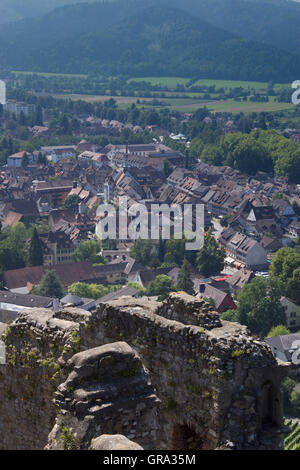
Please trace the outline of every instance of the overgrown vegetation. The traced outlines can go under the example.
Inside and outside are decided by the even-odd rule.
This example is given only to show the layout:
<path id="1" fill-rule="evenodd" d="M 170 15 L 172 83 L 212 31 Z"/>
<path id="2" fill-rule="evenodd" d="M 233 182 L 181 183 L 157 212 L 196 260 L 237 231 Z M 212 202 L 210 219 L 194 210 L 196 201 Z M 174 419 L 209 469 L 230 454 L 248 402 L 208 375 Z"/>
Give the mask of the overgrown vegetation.
<path id="1" fill-rule="evenodd" d="M 284 443 L 284 449 L 287 450 L 300 450 L 300 426 L 299 421 L 293 421 L 291 419 L 286 420 L 285 425 L 291 428 L 291 433 L 285 438 Z"/>

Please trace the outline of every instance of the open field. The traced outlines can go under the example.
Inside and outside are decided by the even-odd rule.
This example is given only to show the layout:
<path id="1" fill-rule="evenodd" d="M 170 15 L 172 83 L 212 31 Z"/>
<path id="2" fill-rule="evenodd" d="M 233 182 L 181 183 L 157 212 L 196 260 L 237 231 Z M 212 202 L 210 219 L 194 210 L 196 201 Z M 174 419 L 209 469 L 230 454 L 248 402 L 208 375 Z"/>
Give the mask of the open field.
<path id="1" fill-rule="evenodd" d="M 106 101 L 112 98 L 116 101 L 120 108 L 125 108 L 133 103 L 139 106 L 145 106 L 144 102 L 152 102 L 154 98 L 134 97 L 108 96 L 109 95 L 94 95 L 72 94 L 56 94 L 51 96 L 55 98 L 62 99 L 81 100 L 93 103 L 102 102 Z M 214 103 L 214 101 L 203 100 L 199 99 L 196 100 L 192 98 L 158 98 L 158 101 L 164 104 L 160 106 L 155 106 L 155 108 L 169 107 L 175 110 L 181 111 L 190 110 L 192 111 L 202 106 L 206 105 L 210 103 Z M 136 103 L 140 100 L 140 104 Z"/>
<path id="2" fill-rule="evenodd" d="M 245 81 L 223 80 L 205 79 L 201 79 L 196 82 L 193 86 L 203 86 L 201 85 L 211 86 L 215 85 L 218 88 L 223 88 L 227 90 L 231 88 L 235 88 L 240 87 L 245 89 L 249 89 L 248 88 L 257 90 L 266 89 L 269 83 L 265 82 Z M 290 84 L 275 84 L 274 88 L 281 88 L 284 86 L 290 86 Z"/>
<path id="3" fill-rule="evenodd" d="M 265 90 L 269 86 L 267 82 L 246 81 L 236 80 L 203 79 L 200 79 L 191 86 L 216 86 L 216 88 L 223 88 L 227 90 L 239 87 L 246 89 Z M 127 81 L 130 82 L 148 82 L 152 85 L 158 85 L 165 86 L 172 90 L 175 90 L 177 85 L 186 85 L 190 80 L 189 78 L 177 77 L 143 77 L 141 78 L 132 78 Z M 85 79 L 89 76 L 86 74 L 72 74 L 52 73 L 28 71 L 12 71 L 16 76 L 21 75 L 28 75 L 33 74 L 45 77 L 81 78 Z M 275 84 L 274 87 L 276 89 L 288 86 L 289 88 L 291 83 L 286 83 L 284 84 Z"/>
<path id="4" fill-rule="evenodd" d="M 242 102 L 235 101 L 230 99 L 230 100 L 216 102 L 207 104 L 208 109 L 213 112 L 226 112 L 237 113 L 242 112 L 246 113 L 257 112 L 272 112 L 291 109 L 295 106 L 293 104 L 285 103 L 279 103 L 274 101 L 270 99 L 270 102 L 266 103 L 256 102 L 252 102 L 248 101 L 246 102 L 240 101 Z"/>
<path id="5" fill-rule="evenodd" d="M 53 97 L 59 99 L 70 99 L 76 101 L 80 100 L 89 102 L 93 103 L 102 102 L 106 101 L 110 99 L 114 99 L 119 105 L 127 105 L 138 102 L 136 100 L 152 101 L 154 98 L 130 97 L 113 96 L 103 95 L 94 95 L 74 94 L 52 94 Z"/>
<path id="6" fill-rule="evenodd" d="M 268 82 L 263 82 L 232 80 L 203 79 L 200 79 L 191 86 L 216 86 L 216 88 L 223 88 L 227 90 L 234 88 L 241 87 L 245 89 L 249 89 L 248 88 L 257 90 L 266 89 L 268 85 Z M 189 79 L 177 77 L 146 77 L 142 78 L 135 78 L 128 80 L 131 81 L 140 82 L 144 81 L 149 82 L 153 85 L 162 85 L 171 88 L 175 89 L 176 85 L 180 85 L 188 83 Z M 290 86 L 290 84 L 275 84 L 275 88 L 281 88 L 284 86 Z"/>
<path id="7" fill-rule="evenodd" d="M 143 78 L 133 78 L 128 81 L 131 82 L 143 82 L 143 81 L 152 83 L 150 84 L 153 85 L 160 85 L 175 89 L 177 84 L 182 85 L 184 85 L 189 82 L 189 79 L 185 78 L 175 77 L 145 77 Z"/>
<path id="8" fill-rule="evenodd" d="M 211 111 L 215 113 L 221 112 L 236 113 L 242 112 L 246 113 L 257 112 L 271 112 L 292 109 L 295 105 L 287 103 L 279 103 L 274 101 L 274 97 L 270 97 L 270 101 L 266 103 L 246 101 L 236 101 L 232 99 L 218 101 L 213 99 L 209 100 L 191 98 L 158 98 L 159 102 L 164 103 L 156 108 L 168 107 L 171 109 L 182 112 L 192 112 L 201 107 L 206 106 Z M 120 108 L 125 108 L 134 103 L 138 106 L 145 106 L 144 102 L 152 102 L 154 98 L 132 97 L 111 96 L 103 95 L 66 94 L 54 94 L 54 98 L 77 100 L 81 100 L 94 103 L 103 102 L 112 98 L 115 99 Z M 136 103 L 139 99 L 140 103 Z"/>
<path id="9" fill-rule="evenodd" d="M 12 74 L 13 72 L 16 76 L 21 75 L 37 75 L 45 77 L 55 77 L 74 78 L 82 78 L 84 79 L 88 77 L 88 75 L 86 74 L 68 74 L 54 73 L 34 72 L 35 71 L 30 72 L 18 71 L 13 71 Z"/>

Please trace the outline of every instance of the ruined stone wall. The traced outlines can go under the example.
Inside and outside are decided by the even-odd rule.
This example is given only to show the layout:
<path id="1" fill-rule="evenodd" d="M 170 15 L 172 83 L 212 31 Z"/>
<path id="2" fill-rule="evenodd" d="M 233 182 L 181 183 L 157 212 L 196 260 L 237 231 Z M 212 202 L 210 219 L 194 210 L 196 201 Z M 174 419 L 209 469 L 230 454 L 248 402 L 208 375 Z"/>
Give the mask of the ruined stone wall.
<path id="1" fill-rule="evenodd" d="M 222 322 L 205 302 L 183 294 L 174 294 L 163 304 L 142 299 L 123 298 L 100 306 L 96 312 L 91 313 L 76 309 L 66 309 L 56 313 L 37 309 L 20 315 L 6 332 L 7 364 L 0 369 L 0 449 L 11 449 L 64 448 L 62 435 L 68 444 L 87 449 L 92 439 L 103 434 L 121 434 L 147 448 L 187 449 L 244 448 L 279 448 L 282 419 L 282 399 L 279 384 L 288 371 L 285 365 L 277 363 L 268 347 L 263 341 L 252 338 L 245 328 L 237 324 Z M 114 360 L 110 378 L 108 369 L 102 374 L 86 376 L 82 382 L 80 375 L 91 360 L 100 372 L 99 358 L 104 351 L 95 353 L 94 348 L 116 342 L 126 342 L 132 349 L 124 350 L 125 365 L 136 361 L 140 364 L 131 377 L 116 377 L 118 360 Z M 130 396 L 134 398 L 131 407 L 125 400 Z M 126 411 L 130 419 L 121 413 L 117 409 Z M 141 403 L 144 411 L 139 415 Z M 107 355 L 117 357 L 113 352 Z M 118 408 L 120 399 L 123 405 Z"/>
<path id="2" fill-rule="evenodd" d="M 125 435 L 128 439 L 132 439 L 145 449 L 151 449 L 157 446 L 157 409 L 160 403 L 149 380 L 148 376 L 137 353 L 125 343 L 121 342 L 110 344 L 78 353 L 69 360 L 67 366 L 71 371 L 65 382 L 59 386 L 55 396 L 55 403 L 59 410 L 54 427 L 50 434 L 47 449 L 57 450 L 66 449 L 89 449 L 91 441 L 103 435 Z"/>
<path id="3" fill-rule="evenodd" d="M 6 365 L 0 366 L 0 449 L 42 449 L 47 442 L 48 435 L 53 425 L 57 412 L 55 405 L 52 400 L 53 395 L 57 387 L 63 380 L 65 376 L 64 366 L 65 360 L 76 352 L 79 328 L 77 323 L 53 318 L 53 314 L 47 310 L 32 310 L 31 315 L 23 314 L 12 324 L 7 328 L 5 336 L 6 348 Z"/>
<path id="4" fill-rule="evenodd" d="M 103 305 L 93 317 L 93 326 L 98 332 L 99 342 L 104 343 L 119 339 L 127 342 L 138 351 L 150 374 L 151 380 L 163 405 L 159 418 L 160 441 L 163 448 L 181 449 L 184 441 L 190 440 L 190 447 L 208 449 L 214 449 L 228 441 L 233 442 L 236 448 L 271 448 L 278 445 L 276 435 L 282 424 L 282 401 L 280 387 L 280 382 L 287 372 L 286 365 L 277 363 L 265 342 L 253 338 L 242 325 L 218 321 L 214 313 L 211 318 L 207 313 L 206 302 L 202 303 L 187 295 L 172 294 L 164 305 L 126 298 Z M 188 315 L 193 327 L 164 317 L 166 316 L 184 319 Z M 264 414 L 263 409 L 270 407 L 270 413 Z M 197 322 L 202 326 L 195 326 Z"/>

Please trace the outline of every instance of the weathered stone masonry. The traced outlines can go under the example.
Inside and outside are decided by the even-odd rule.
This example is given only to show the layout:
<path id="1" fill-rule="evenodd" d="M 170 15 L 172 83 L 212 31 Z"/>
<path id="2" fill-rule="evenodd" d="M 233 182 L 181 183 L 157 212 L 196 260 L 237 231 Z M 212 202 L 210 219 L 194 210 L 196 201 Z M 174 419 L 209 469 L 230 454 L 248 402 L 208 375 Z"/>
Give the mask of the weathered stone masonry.
<path id="1" fill-rule="evenodd" d="M 55 313 L 44 310 L 35 310 L 28 314 L 20 314 L 6 334 L 8 364 L 0 368 L 0 449 L 71 448 L 90 448 L 92 440 L 104 434 L 121 434 L 147 449 L 214 449 L 219 448 L 248 449 L 279 448 L 281 444 L 282 402 L 280 383 L 289 370 L 283 363 L 277 363 L 267 345 L 262 341 L 251 336 L 244 326 L 220 321 L 218 316 L 207 303 L 184 294 L 172 294 L 166 302 L 159 303 L 141 299 L 124 298 L 100 306 L 96 312 L 91 313 L 76 309 L 70 309 Z"/>

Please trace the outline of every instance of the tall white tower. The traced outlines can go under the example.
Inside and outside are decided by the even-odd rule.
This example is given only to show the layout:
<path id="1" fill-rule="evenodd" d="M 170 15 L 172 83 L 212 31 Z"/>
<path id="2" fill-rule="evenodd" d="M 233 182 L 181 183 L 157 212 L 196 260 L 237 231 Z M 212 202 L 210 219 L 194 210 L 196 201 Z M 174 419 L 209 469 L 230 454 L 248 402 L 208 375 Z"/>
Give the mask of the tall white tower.
<path id="1" fill-rule="evenodd" d="M 6 83 L 4 81 L 0 80 L 0 104 L 5 105 L 6 103 Z"/>

